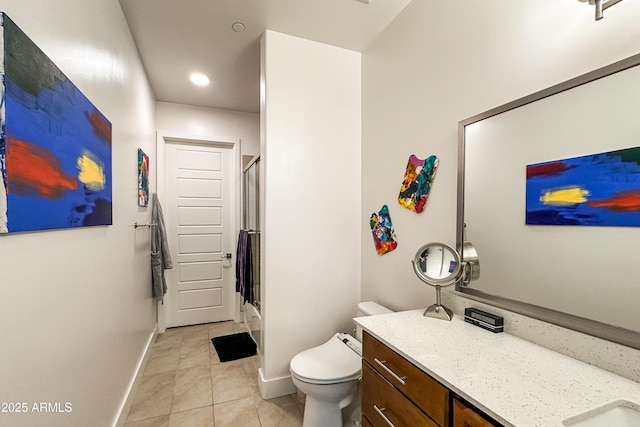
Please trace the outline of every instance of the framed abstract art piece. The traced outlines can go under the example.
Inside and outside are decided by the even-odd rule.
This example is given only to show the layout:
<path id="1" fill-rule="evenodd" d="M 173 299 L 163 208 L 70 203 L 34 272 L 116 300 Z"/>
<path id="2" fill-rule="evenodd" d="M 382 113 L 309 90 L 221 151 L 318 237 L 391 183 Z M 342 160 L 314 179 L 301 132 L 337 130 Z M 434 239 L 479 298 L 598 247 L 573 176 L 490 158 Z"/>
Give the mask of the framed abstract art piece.
<path id="1" fill-rule="evenodd" d="M 380 211 L 376 213 L 372 213 L 370 217 L 370 226 L 372 230 L 373 237 L 376 250 L 379 255 L 383 255 L 396 249 L 397 245 L 397 242 L 387 205 L 383 205 Z"/>
<path id="2" fill-rule="evenodd" d="M 640 226 L 640 146 L 619 150 L 535 164 L 526 165 L 526 224 L 547 225 L 618 226 Z"/>
<path id="3" fill-rule="evenodd" d="M 138 205 L 144 207 L 148 206 L 149 196 L 149 184 L 148 180 L 149 176 L 149 159 L 147 155 L 139 147 L 138 152 Z"/>
<path id="4" fill-rule="evenodd" d="M 112 224 L 112 127 L 109 121 L 65 75 L 16 25 L 6 14 L 0 12 L 1 26 L 0 71 L 2 75 L 0 121 L 3 131 L 0 137 L 0 233 L 4 233 L 91 226 Z"/>
<path id="5" fill-rule="evenodd" d="M 438 158 L 433 155 L 423 160 L 412 154 L 408 161 L 398 198 L 398 201 L 400 205 L 414 212 L 419 213 L 423 211 L 438 167 Z"/>

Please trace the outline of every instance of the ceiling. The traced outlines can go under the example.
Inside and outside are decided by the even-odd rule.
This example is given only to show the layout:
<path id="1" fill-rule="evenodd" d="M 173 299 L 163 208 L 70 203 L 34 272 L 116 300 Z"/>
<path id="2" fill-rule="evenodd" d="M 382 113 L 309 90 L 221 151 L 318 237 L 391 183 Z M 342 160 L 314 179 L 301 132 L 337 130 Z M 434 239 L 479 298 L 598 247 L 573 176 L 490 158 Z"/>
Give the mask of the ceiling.
<path id="1" fill-rule="evenodd" d="M 157 100 L 161 101 L 255 113 L 259 113 L 260 38 L 263 32 L 267 29 L 356 51 L 363 51 L 405 7 L 411 0 L 348 0 L 119 0 Z M 205 73 L 212 81 L 205 88 L 193 86 L 188 76 L 195 71 Z M 236 22 L 244 23 L 244 32 L 233 32 L 232 25 Z"/>

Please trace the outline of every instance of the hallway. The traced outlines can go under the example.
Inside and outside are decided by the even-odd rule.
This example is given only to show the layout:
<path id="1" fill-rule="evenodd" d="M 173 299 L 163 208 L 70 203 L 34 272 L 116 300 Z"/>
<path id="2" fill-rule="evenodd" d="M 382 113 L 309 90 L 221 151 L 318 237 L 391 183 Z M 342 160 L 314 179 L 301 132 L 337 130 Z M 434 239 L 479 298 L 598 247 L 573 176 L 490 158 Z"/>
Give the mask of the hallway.
<path id="1" fill-rule="evenodd" d="M 301 427 L 303 409 L 295 394 L 268 400 L 261 399 L 258 388 L 258 356 L 221 363 L 210 340 L 214 337 L 246 331 L 244 325 L 230 321 L 169 329 L 163 334 L 159 334 L 131 407 L 125 427 Z"/>

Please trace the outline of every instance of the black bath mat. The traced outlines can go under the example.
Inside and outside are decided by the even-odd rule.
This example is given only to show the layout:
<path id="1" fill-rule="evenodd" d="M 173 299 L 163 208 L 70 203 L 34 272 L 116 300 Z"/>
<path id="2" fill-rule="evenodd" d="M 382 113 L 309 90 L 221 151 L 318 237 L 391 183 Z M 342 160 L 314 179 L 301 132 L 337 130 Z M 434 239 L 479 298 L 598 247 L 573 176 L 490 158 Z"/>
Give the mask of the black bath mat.
<path id="1" fill-rule="evenodd" d="M 211 341 L 218 355 L 221 362 L 226 362 L 252 356 L 256 354 L 256 344 L 247 332 L 246 332 L 212 338 Z"/>

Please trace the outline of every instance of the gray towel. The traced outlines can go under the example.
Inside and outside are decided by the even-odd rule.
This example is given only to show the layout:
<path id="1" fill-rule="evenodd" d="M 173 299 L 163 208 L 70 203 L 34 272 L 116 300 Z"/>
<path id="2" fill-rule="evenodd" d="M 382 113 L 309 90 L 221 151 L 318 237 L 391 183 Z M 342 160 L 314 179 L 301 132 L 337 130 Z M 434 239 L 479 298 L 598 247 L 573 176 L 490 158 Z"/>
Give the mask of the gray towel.
<path id="1" fill-rule="evenodd" d="M 151 260 L 152 282 L 152 296 L 156 299 L 162 299 L 166 293 L 167 287 L 164 275 L 164 269 L 170 269 L 173 267 L 168 244 L 162 209 L 156 193 L 152 194 L 152 216 L 151 237 Z"/>

